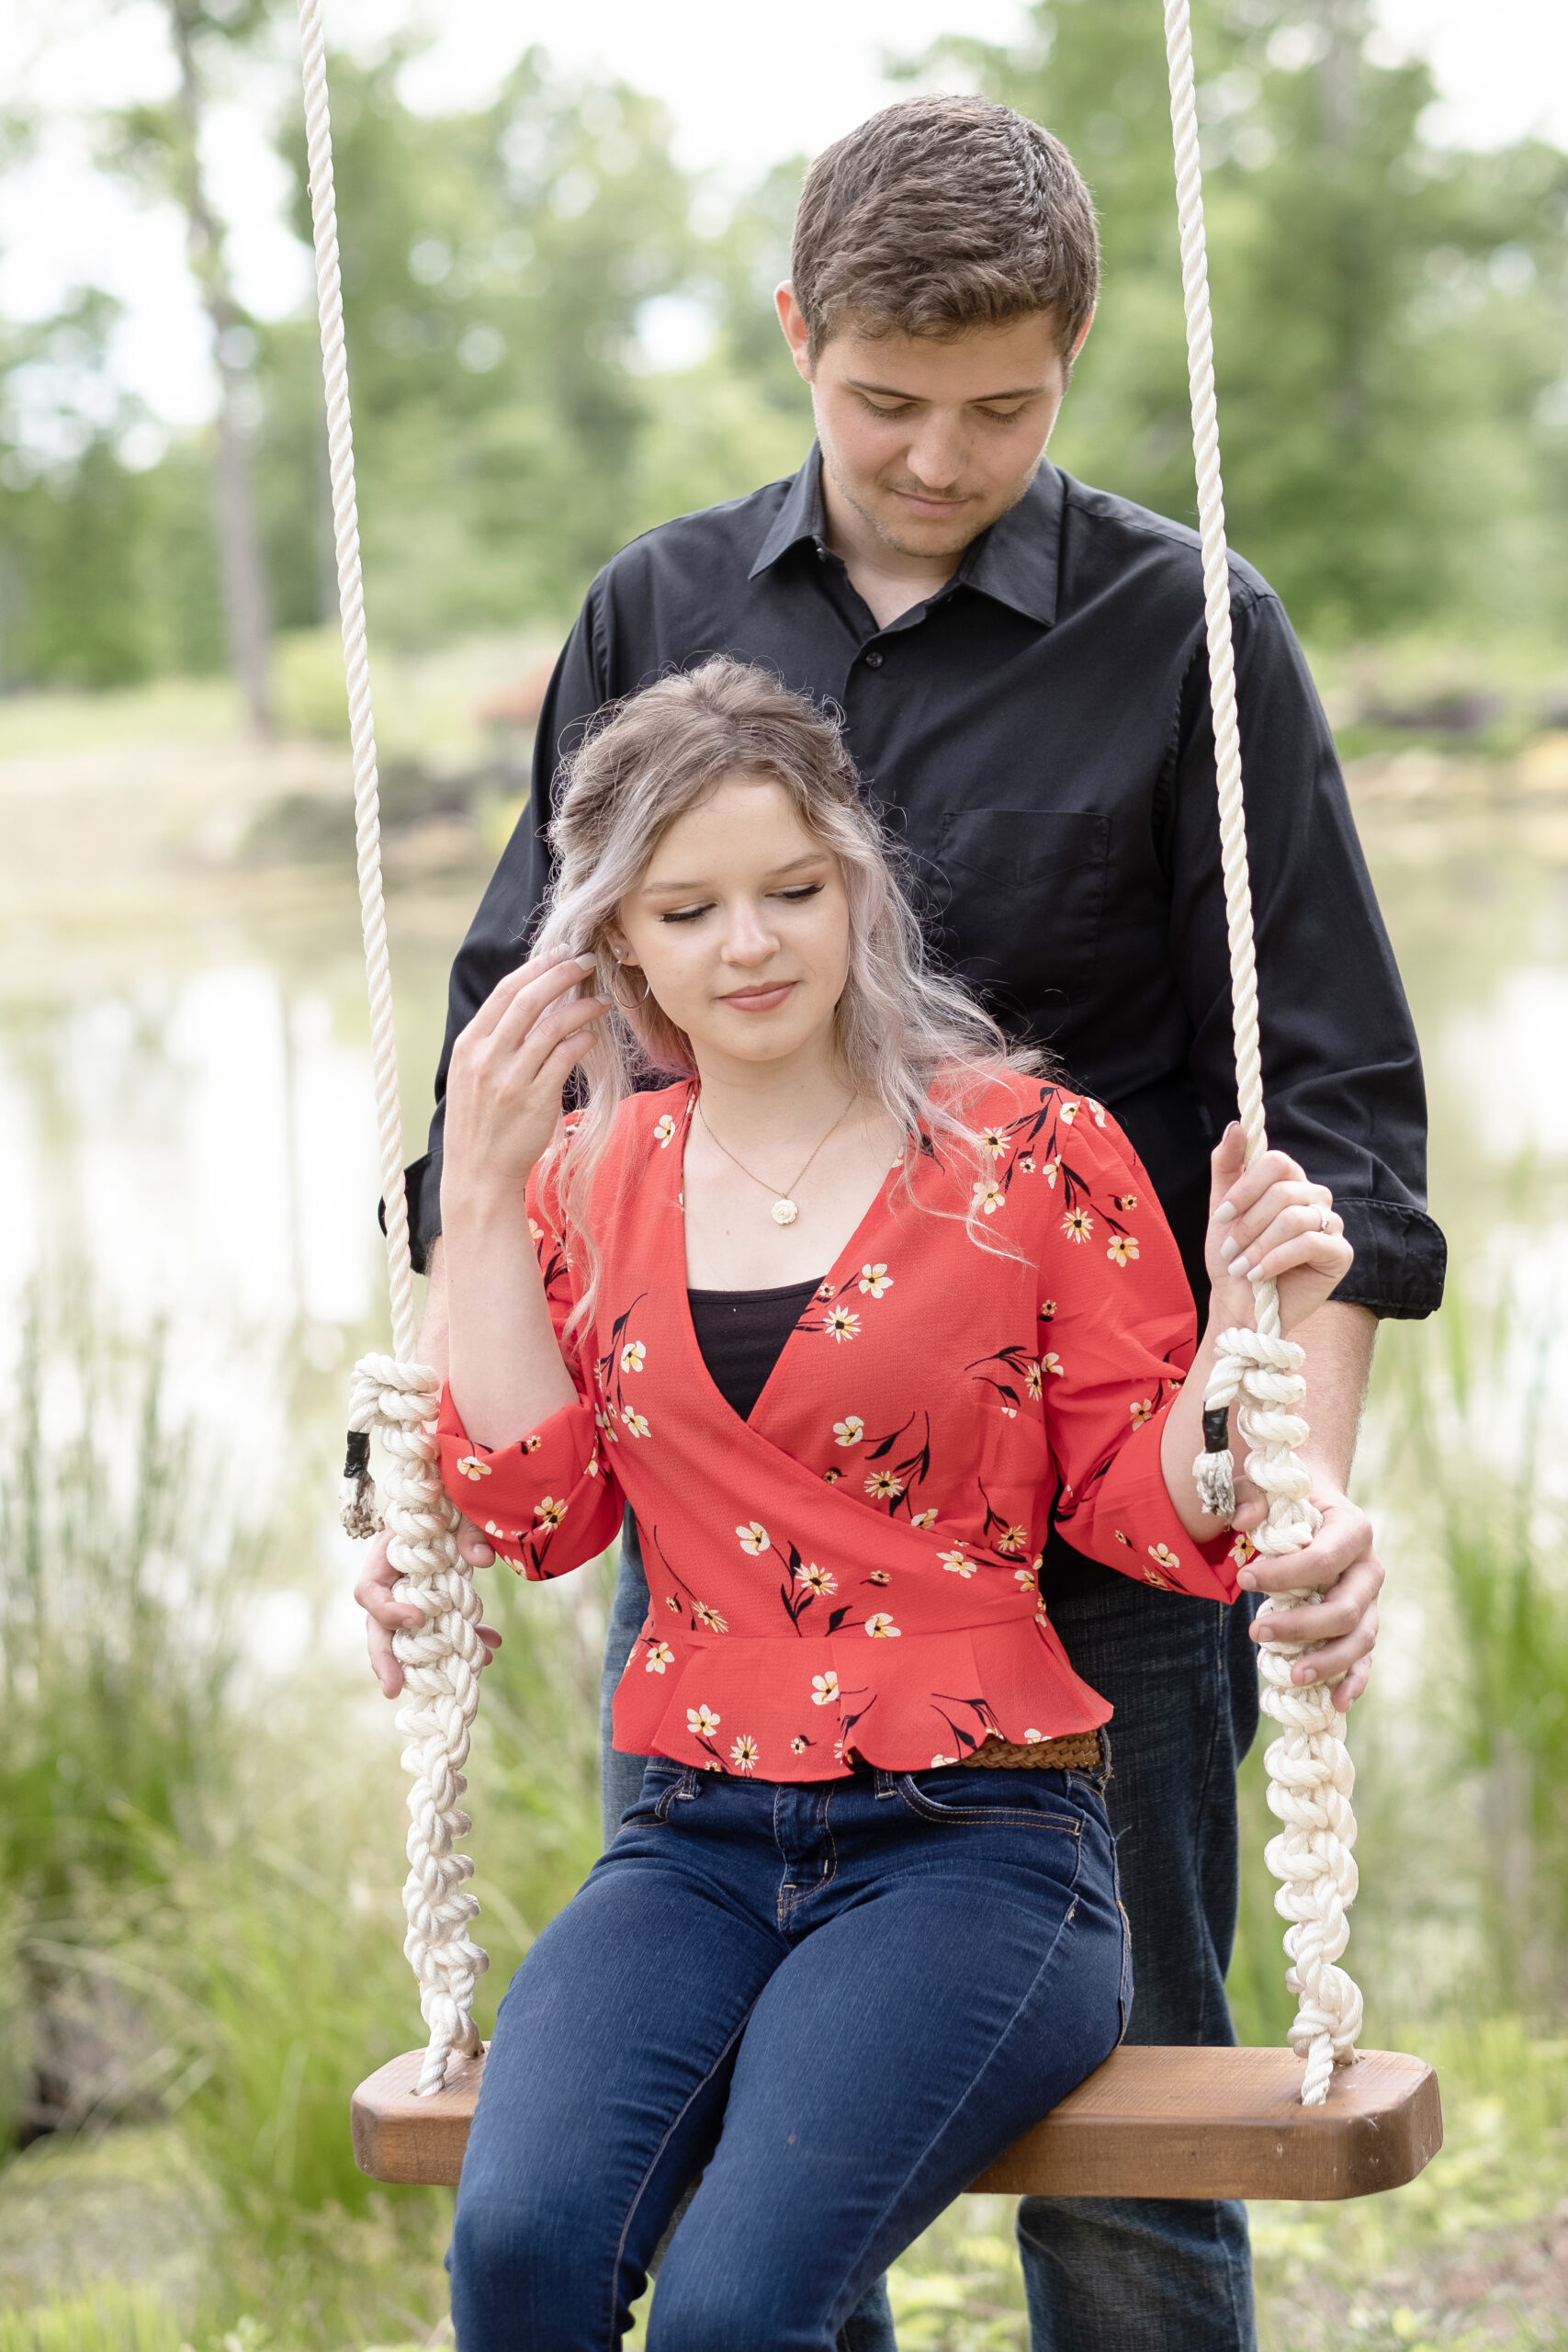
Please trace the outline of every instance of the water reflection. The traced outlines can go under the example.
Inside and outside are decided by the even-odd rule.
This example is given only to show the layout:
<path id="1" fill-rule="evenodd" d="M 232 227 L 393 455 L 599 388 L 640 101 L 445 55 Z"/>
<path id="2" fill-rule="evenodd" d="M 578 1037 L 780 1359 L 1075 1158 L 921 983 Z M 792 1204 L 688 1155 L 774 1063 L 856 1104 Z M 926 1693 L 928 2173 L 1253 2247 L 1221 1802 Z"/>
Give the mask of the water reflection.
<path id="1" fill-rule="evenodd" d="M 1452 1085 L 1469 1090 L 1480 1115 L 1477 1143 L 1486 1159 L 1507 1163 L 1529 1150 L 1554 1159 L 1568 1157 L 1568 1087 L 1563 1084 L 1564 1041 L 1568 1039 L 1568 967 L 1530 964 L 1503 974 L 1484 1002 L 1450 1017 L 1440 1042 L 1447 1075 Z"/>
<path id="2" fill-rule="evenodd" d="M 0 1091 L 0 1155 L 6 1179 L 7 1283 L 13 1292 L 39 1260 L 81 1261 L 105 1310 L 132 1329 L 166 1317 L 184 1351 L 206 1326 L 354 1325 L 370 1311 L 375 1264 L 367 1205 L 376 1194 L 370 1079 L 363 1042 L 337 1035 L 332 1007 L 317 991 L 290 996 L 274 971 L 260 964 L 216 968 L 174 988 L 145 982 L 132 992 L 73 1005 L 30 1009 L 6 1024 L 5 1083 Z"/>

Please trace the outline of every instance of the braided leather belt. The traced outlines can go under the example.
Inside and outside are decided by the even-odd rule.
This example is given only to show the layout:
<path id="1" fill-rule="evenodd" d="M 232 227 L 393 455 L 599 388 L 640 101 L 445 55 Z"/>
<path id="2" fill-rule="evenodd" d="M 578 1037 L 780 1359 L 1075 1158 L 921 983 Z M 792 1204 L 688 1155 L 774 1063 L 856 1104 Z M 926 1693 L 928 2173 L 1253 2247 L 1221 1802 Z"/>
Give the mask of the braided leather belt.
<path id="1" fill-rule="evenodd" d="M 1103 1733 L 1094 1731 L 1026 1743 L 1010 1743 L 990 1737 L 962 1761 L 966 1765 L 985 1768 L 1098 1770 L 1107 1760 Z"/>

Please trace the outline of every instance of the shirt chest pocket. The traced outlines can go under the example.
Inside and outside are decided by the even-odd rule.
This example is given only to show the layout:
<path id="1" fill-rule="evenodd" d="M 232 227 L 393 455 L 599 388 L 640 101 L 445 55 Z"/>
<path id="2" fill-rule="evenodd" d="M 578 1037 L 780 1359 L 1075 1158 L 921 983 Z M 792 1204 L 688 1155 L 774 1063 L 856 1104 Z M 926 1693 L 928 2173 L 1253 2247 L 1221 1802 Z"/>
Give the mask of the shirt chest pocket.
<path id="1" fill-rule="evenodd" d="M 966 976 L 998 1001 L 998 1012 L 1027 1012 L 1051 1029 L 1066 1015 L 1085 1011 L 1092 990 L 1107 887 L 1112 820 L 1104 814 L 1023 808 L 964 808 L 948 811 L 937 848 L 945 944 Z"/>

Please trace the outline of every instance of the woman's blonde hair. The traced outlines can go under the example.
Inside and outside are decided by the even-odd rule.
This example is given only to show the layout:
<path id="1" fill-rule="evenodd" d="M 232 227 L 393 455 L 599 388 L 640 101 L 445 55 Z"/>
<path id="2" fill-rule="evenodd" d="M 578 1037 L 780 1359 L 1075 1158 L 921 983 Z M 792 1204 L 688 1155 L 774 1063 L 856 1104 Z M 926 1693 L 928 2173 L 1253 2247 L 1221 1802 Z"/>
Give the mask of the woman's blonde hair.
<path id="1" fill-rule="evenodd" d="M 669 675 L 602 713 L 563 767 L 548 833 L 555 870 L 532 952 L 593 954 L 597 968 L 587 984 L 612 1003 L 579 1068 L 581 1114 L 558 1134 L 541 1170 L 582 1256 L 574 1325 L 588 1315 L 599 1262 L 587 1212 L 592 1183 L 621 1105 L 640 1077 L 694 1073 L 692 1046 L 651 996 L 636 1002 L 610 941 L 620 904 L 641 879 L 667 827 L 735 775 L 775 781 L 787 794 L 806 831 L 835 856 L 849 904 L 849 970 L 835 1015 L 836 1040 L 847 1079 L 906 1136 L 904 1186 L 926 1147 L 979 1182 L 990 1167 L 965 1114 L 999 1070 L 1036 1070 L 1042 1057 L 1015 1044 L 960 982 L 931 969 L 919 922 L 896 868 L 897 854 L 864 797 L 837 721 L 761 669 L 728 658 L 711 658 L 691 671 Z"/>

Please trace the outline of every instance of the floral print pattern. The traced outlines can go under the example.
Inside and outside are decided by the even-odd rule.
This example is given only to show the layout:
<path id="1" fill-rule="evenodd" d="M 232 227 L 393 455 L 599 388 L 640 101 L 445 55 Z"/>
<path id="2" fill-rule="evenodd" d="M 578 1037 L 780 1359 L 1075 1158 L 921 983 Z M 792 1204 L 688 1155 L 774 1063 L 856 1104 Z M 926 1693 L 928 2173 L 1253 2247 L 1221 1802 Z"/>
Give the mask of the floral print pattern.
<path id="1" fill-rule="evenodd" d="M 439 1430 L 444 1481 L 465 1510 L 481 1491 L 491 1541 L 525 1576 L 552 1578 L 613 1544 L 627 1502 L 637 1512 L 651 1610 L 616 1700 L 616 1745 L 720 1773 L 804 1781 L 832 1779 L 868 1760 L 904 1771 L 970 1754 L 985 1738 L 1039 1739 L 1103 1723 L 1109 1707 L 1074 1674 L 1037 1590 L 1042 1548 L 1053 1517 L 1078 1549 L 1148 1585 L 1227 1600 L 1250 1550 L 1244 1537 L 1198 1546 L 1177 1520 L 1159 1470 L 1160 1432 L 1195 1344 L 1190 1302 L 1172 1241 L 1135 1159 L 1102 1105 L 1038 1080 L 998 1077 L 975 1115 L 979 1165 L 946 1167 L 933 1149 L 899 1161 L 802 1314 L 750 1420 L 739 1421 L 713 1386 L 696 1347 L 685 1298 L 679 1148 L 695 1098 L 690 1086 L 627 1101 L 602 1167 L 594 1208 L 601 1275 L 592 1318 L 569 1333 L 581 1256 L 547 1177 L 529 1183 L 527 1214 L 552 1315 L 579 1399 L 507 1448 L 471 1443 L 446 1398 Z"/>

